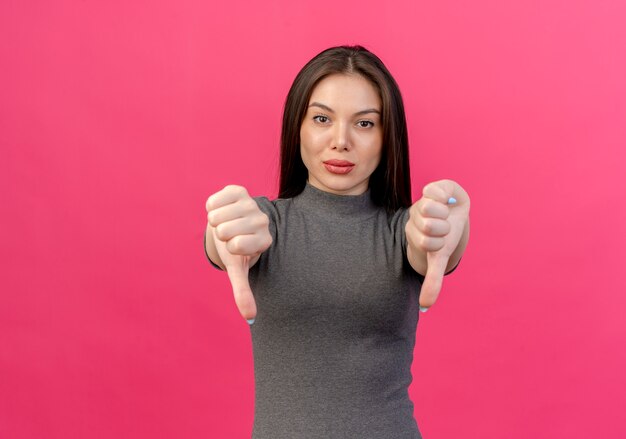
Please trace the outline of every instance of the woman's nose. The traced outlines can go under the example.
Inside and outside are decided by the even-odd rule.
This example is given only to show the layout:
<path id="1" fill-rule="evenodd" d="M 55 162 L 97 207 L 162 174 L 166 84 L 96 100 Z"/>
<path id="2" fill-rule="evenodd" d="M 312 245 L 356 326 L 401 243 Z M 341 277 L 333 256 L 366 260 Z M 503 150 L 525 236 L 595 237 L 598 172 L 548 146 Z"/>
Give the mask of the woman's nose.
<path id="1" fill-rule="evenodd" d="M 332 149 L 342 150 L 346 150 L 350 148 L 349 133 L 347 124 L 341 123 L 337 123 L 334 128 L 332 144 Z"/>

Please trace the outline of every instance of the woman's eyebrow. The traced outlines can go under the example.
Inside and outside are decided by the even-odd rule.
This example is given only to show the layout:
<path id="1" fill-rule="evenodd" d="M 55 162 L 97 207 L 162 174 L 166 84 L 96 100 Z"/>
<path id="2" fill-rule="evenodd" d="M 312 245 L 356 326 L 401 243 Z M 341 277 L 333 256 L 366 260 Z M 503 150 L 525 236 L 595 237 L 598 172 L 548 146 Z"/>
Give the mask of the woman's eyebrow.
<path id="1" fill-rule="evenodd" d="M 309 106 L 309 108 L 315 106 L 323 109 L 331 113 L 335 112 L 329 107 L 328 106 L 318 102 L 312 102 Z M 377 109 L 373 108 L 369 108 L 369 109 L 362 110 L 355 113 L 353 114 L 356 115 L 361 115 L 371 113 L 376 113 L 380 115 L 380 111 Z"/>

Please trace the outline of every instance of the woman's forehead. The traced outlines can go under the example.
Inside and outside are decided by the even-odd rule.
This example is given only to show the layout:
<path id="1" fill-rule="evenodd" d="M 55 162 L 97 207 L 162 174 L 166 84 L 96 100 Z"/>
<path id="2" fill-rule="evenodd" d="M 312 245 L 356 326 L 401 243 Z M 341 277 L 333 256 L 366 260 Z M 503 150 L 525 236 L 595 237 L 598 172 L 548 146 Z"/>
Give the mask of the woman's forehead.
<path id="1" fill-rule="evenodd" d="M 309 106 L 314 102 L 320 103 L 334 110 L 335 108 L 340 109 L 360 111 L 364 108 L 375 108 L 380 110 L 381 101 L 378 90 L 369 80 L 358 74 L 334 74 L 326 77 L 319 82 L 313 89 L 309 102 Z"/>

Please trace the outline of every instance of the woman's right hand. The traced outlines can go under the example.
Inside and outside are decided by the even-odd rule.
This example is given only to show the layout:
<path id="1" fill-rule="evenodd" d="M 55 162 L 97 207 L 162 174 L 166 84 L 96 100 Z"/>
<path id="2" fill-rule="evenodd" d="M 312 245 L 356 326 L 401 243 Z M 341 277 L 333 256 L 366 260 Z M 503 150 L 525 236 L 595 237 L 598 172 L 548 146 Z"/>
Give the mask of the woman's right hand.
<path id="1" fill-rule="evenodd" d="M 257 312 L 256 304 L 248 280 L 248 269 L 256 263 L 261 253 L 269 248 L 272 243 L 272 239 L 269 229 L 269 217 L 259 209 L 257 204 L 243 186 L 230 185 L 209 197 L 206 203 L 208 226 L 212 235 L 207 234 L 207 241 L 211 238 L 220 260 L 215 262 L 226 270 L 232 286 L 236 304 L 242 316 L 252 325 Z"/>

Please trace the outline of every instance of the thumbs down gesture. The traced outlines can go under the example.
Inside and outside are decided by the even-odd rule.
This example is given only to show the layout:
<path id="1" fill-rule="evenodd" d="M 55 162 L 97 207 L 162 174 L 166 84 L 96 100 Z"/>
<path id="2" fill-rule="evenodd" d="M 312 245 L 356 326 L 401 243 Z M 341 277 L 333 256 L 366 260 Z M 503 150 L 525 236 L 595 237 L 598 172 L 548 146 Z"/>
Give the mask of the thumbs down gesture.
<path id="1" fill-rule="evenodd" d="M 425 311 L 434 304 L 438 297 L 442 287 L 444 274 L 455 266 L 461 258 L 469 239 L 469 221 L 470 199 L 466 191 L 457 183 L 451 180 L 440 180 L 426 185 L 423 189 L 423 196 L 410 207 L 409 218 L 405 229 L 407 241 L 407 257 L 415 271 L 425 276 L 421 289 L 419 300 L 420 304 L 420 310 Z"/>
<path id="2" fill-rule="evenodd" d="M 269 217 L 259 209 L 257 204 L 243 186 L 228 185 L 222 190 L 210 196 L 206 203 L 208 224 L 211 234 L 207 234 L 207 249 L 213 246 L 220 260 L 215 262 L 222 266 L 227 272 L 233 291 L 235 302 L 241 315 L 252 325 L 256 316 L 257 310 L 256 303 L 248 279 L 249 268 L 257 262 L 260 254 L 269 248 L 272 243 L 272 239 L 269 229 Z"/>

